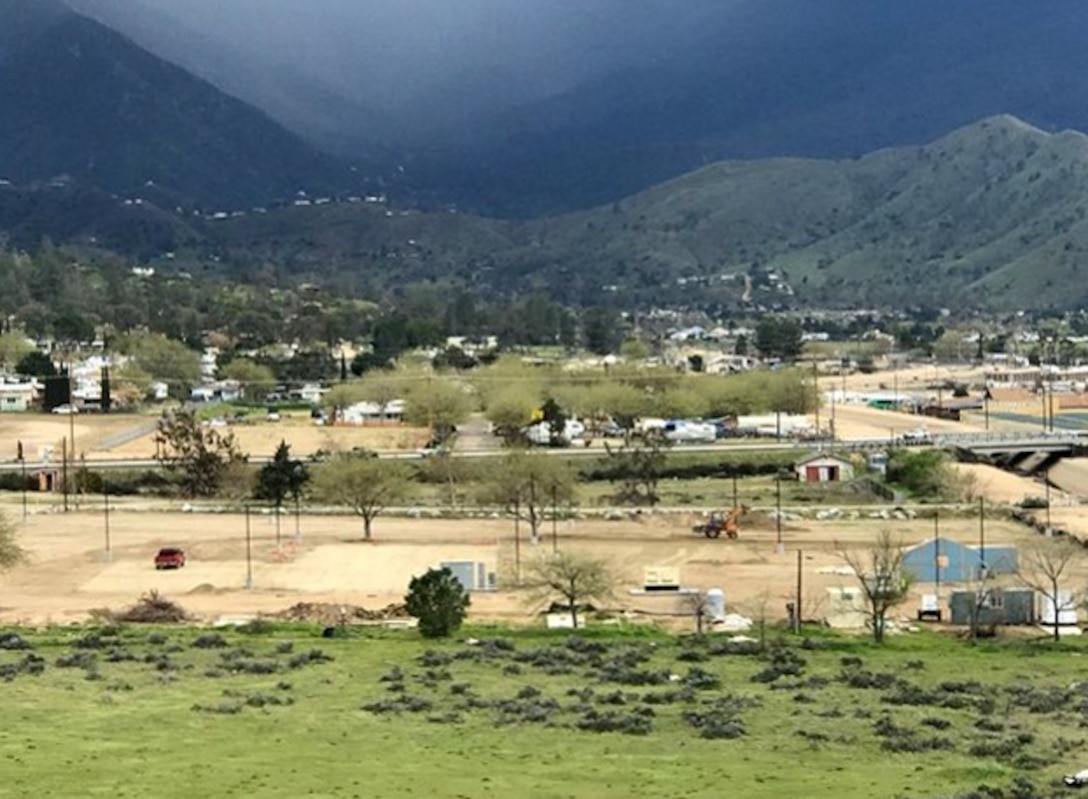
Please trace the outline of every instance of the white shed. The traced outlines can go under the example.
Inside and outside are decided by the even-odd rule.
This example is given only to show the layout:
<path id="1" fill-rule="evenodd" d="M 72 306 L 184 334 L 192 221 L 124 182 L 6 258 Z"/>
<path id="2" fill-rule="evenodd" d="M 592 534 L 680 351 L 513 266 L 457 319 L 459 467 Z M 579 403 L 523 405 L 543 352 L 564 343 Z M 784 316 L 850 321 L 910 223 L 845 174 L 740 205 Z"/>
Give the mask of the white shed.
<path id="1" fill-rule="evenodd" d="M 847 481 L 852 480 L 854 476 L 854 466 L 850 461 L 828 454 L 819 453 L 798 462 L 795 467 L 798 481 L 808 483 L 817 483 Z"/>

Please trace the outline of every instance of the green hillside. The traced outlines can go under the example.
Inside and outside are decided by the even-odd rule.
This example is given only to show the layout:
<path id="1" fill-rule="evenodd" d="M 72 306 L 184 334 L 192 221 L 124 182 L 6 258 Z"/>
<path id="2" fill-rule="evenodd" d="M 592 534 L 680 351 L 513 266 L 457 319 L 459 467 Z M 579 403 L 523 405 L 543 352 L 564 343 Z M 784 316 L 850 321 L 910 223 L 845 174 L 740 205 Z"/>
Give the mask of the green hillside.
<path id="1" fill-rule="evenodd" d="M 607 301 L 622 305 L 889 307 L 1070 308 L 1086 304 L 1088 292 L 1077 278 L 1088 244 L 1088 137 L 1074 132 L 1047 134 L 1006 115 L 981 121 L 926 146 L 883 150 L 849 162 L 790 159 L 717 163 L 613 204 L 585 212 L 526 221 L 494 220 L 447 210 L 427 212 L 394 208 L 379 202 L 339 202 L 287 207 L 218 220 L 185 217 L 184 224 L 166 226 L 162 219 L 121 249 L 146 256 L 157 236 L 181 249 L 178 263 L 214 262 L 217 269 L 246 274 L 254 270 L 323 281 L 357 292 L 397 291 L 413 283 L 437 282 L 491 294 L 543 289 L 564 303 L 591 304 Z M 21 240 L 49 234 L 65 242 L 102 234 L 90 223 L 73 236 L 52 234 L 42 212 Z M 124 226 L 115 224 L 110 241 L 122 241 Z M 37 206 L 48 206 L 46 189 Z M 10 207 L 0 220 L 13 218 Z"/>

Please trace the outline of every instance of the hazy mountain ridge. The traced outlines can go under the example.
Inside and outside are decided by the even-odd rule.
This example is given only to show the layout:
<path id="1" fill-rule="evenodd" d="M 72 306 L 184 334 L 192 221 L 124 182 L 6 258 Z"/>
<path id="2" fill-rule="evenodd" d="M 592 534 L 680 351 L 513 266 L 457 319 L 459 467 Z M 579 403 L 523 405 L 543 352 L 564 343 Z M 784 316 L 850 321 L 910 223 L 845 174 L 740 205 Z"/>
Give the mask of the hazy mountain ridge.
<path id="1" fill-rule="evenodd" d="M 138 194 L 165 190 L 182 203 L 194 202 L 213 207 L 237 207 L 295 195 L 296 190 L 331 191 L 362 183 L 348 169 L 273 123 L 264 114 L 145 51 L 114 31 L 51 2 L 40 7 L 35 0 L 6 0 L 0 7 L 0 25 L 29 34 L 4 49 L 0 74 L 0 176 L 20 183 L 66 175 L 112 192 Z"/>
<path id="2" fill-rule="evenodd" d="M 521 2 L 516 13 L 499 0 L 467 0 L 453 9 L 443 0 L 349 2 L 345 0 L 317 0 L 307 15 L 289 0 L 189 0 L 72 0 L 147 47 L 271 113 L 274 117 L 338 155 L 380 160 L 386 172 L 405 166 L 403 200 L 525 218 L 604 204 L 718 160 L 781 157 L 853 158 L 882 147 L 918 145 L 986 116 L 1009 112 L 1049 130 L 1088 129 L 1088 84 L 1076 77 L 1088 71 L 1088 50 L 1082 43 L 1088 10 L 1080 0 L 1028 4 L 1018 0 L 926 0 L 890 4 L 859 0 L 689 0 L 682 4 L 651 0 L 634 11 L 620 0 Z"/>

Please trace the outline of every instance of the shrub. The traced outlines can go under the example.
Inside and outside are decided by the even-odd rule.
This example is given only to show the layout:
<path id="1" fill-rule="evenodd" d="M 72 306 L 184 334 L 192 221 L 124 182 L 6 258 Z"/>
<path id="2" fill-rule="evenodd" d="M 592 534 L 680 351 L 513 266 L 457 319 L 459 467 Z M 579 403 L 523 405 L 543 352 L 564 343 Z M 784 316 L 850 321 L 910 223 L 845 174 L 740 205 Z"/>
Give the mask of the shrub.
<path id="1" fill-rule="evenodd" d="M 471 601 L 469 596 L 462 585 L 448 568 L 428 570 L 425 574 L 411 579 L 408 593 L 405 598 L 405 606 L 408 613 L 419 620 L 419 628 L 422 635 L 429 638 L 446 637 L 460 627 Z"/>
<path id="2" fill-rule="evenodd" d="M 58 657 L 54 664 L 59 668 L 79 668 L 86 669 L 93 668 L 96 663 L 96 655 L 92 652 L 81 651 L 72 653 L 66 656 Z"/>
<path id="3" fill-rule="evenodd" d="M 206 633 L 199 636 L 191 643 L 193 647 L 206 649 L 213 648 L 224 648 L 229 645 L 225 638 L 221 635 L 213 632 L 214 633 Z"/>
<path id="4" fill-rule="evenodd" d="M 698 667 L 691 667 L 682 680 L 683 684 L 696 690 L 705 690 L 718 688 L 721 684 L 721 680 L 719 676 Z"/>
<path id="5" fill-rule="evenodd" d="M 291 658 L 288 662 L 288 667 L 292 669 L 302 668 L 303 666 L 312 665 L 333 661 L 334 658 L 326 654 L 321 649 L 312 649 L 307 652 L 301 653 Z"/>
<path id="6" fill-rule="evenodd" d="M 267 635 L 271 633 L 275 630 L 275 624 L 265 619 L 254 619 L 240 625 L 235 628 L 238 632 L 248 635 Z"/>
<path id="7" fill-rule="evenodd" d="M 9 650 L 9 651 L 30 649 L 30 645 L 20 636 L 13 632 L 0 632 L 0 650 Z"/>
<path id="8" fill-rule="evenodd" d="M 631 735 L 648 735 L 652 729 L 652 711 L 648 708 L 640 708 L 628 714 L 623 714 L 612 712 L 600 713 L 595 710 L 590 710 L 575 723 L 575 727 L 580 730 L 602 733 L 615 732 Z"/>

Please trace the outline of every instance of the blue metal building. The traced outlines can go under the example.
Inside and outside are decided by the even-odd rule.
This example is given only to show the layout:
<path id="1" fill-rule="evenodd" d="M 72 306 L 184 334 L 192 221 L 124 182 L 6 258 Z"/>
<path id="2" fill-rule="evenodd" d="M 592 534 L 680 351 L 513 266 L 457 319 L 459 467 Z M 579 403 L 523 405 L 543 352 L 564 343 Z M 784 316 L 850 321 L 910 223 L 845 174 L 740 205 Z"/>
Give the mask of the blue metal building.
<path id="1" fill-rule="evenodd" d="M 1018 554 L 1015 547 L 1004 545 L 987 545 L 983 547 L 962 544 L 955 540 L 942 537 L 928 540 L 909 549 L 904 553 L 903 568 L 917 583 L 957 583 L 978 579 L 980 567 L 985 566 L 990 575 L 1014 574 L 1018 567 Z"/>

